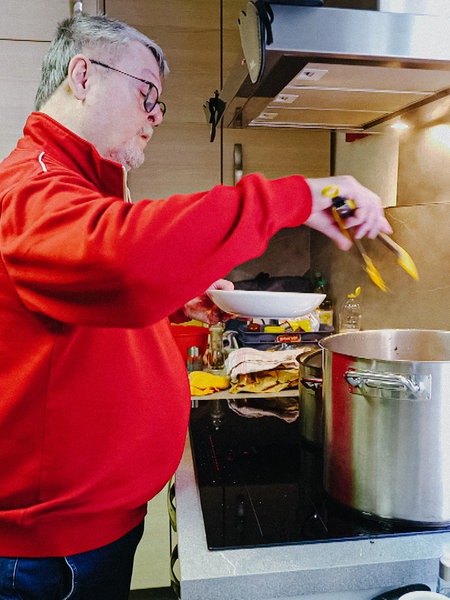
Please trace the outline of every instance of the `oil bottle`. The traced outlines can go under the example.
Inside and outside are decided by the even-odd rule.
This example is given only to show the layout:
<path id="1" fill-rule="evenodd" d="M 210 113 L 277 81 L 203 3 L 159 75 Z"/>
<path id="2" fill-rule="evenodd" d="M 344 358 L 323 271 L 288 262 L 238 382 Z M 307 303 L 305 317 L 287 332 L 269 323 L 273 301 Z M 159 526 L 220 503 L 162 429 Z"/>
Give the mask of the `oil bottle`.
<path id="1" fill-rule="evenodd" d="M 339 332 L 357 331 L 361 329 L 362 316 L 361 307 L 359 296 L 361 292 L 361 288 L 358 286 L 353 293 L 348 293 L 346 301 L 345 301 L 339 314 Z"/>
<path id="2" fill-rule="evenodd" d="M 333 327 L 333 318 L 334 314 L 333 307 L 333 303 L 328 291 L 327 283 L 319 271 L 315 275 L 315 286 L 314 291 L 315 293 L 326 294 L 325 298 L 318 308 L 316 309 L 316 313 L 320 323 L 329 326 Z"/>

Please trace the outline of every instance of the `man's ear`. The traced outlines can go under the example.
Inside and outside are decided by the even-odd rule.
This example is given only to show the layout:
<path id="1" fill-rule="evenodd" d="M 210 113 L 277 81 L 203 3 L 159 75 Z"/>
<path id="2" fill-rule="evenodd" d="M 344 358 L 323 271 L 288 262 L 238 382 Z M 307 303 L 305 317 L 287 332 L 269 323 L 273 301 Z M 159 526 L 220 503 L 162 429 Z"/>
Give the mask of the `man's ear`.
<path id="1" fill-rule="evenodd" d="M 85 98 L 88 87 L 88 70 L 90 66 L 89 60 L 82 55 L 76 55 L 70 60 L 68 71 L 68 84 L 74 95 L 77 99 L 82 100 Z"/>

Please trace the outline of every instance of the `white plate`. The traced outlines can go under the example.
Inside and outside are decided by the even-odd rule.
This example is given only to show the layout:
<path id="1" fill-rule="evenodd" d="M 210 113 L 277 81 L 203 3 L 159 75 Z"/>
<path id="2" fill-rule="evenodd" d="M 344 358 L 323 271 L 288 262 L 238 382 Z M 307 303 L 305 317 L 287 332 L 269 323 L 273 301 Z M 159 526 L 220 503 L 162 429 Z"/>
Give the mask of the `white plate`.
<path id="1" fill-rule="evenodd" d="M 309 293 L 232 290 L 208 290 L 207 294 L 216 305 L 223 311 L 243 318 L 292 319 L 306 315 L 319 306 L 325 298 L 325 294 Z"/>

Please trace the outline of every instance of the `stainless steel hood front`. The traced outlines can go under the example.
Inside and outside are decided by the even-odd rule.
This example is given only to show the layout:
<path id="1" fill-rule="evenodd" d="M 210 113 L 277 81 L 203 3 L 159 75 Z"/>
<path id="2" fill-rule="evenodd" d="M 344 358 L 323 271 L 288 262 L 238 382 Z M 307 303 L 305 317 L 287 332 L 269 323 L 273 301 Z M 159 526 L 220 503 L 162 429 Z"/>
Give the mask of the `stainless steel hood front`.
<path id="1" fill-rule="evenodd" d="M 239 59 L 219 95 L 226 105 L 223 117 L 225 127 L 288 127 L 362 131 L 413 108 L 450 94 L 450 19 L 436 16 L 349 9 L 341 9 L 272 4 L 273 20 L 271 27 L 274 42 L 265 44 L 265 34 L 260 15 L 254 15 L 255 3 L 249 2 L 247 10 L 240 15 L 239 24 L 245 60 Z M 255 76 L 259 63 L 266 63 Z"/>

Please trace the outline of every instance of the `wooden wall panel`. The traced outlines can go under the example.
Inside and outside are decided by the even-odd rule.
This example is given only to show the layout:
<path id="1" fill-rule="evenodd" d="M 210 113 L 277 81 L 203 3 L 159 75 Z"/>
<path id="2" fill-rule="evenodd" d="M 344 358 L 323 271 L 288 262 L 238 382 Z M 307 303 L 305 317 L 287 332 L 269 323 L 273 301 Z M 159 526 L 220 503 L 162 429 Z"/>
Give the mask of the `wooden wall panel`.
<path id="1" fill-rule="evenodd" d="M 8 0 L 2 0 L 1 5 L 0 39 L 33 40 L 48 41 L 52 39 L 57 23 L 61 20 L 70 15 L 70 4 L 69 0 L 34 0 L 30 1 Z"/>
<path id="2" fill-rule="evenodd" d="M 15 147 L 17 140 L 21 135 L 26 118 L 34 107 L 34 99 L 40 76 L 42 59 L 56 30 L 58 23 L 69 16 L 71 12 L 72 0 L 36 0 L 25 2 L 14 0 L 1 0 L 0 43 L 0 54 L 2 58 L 0 66 L 0 129 L 2 133 L 0 137 L 0 161 Z M 85 10 L 91 14 L 96 14 L 98 0 L 85 0 L 83 4 Z"/>
<path id="3" fill-rule="evenodd" d="M 106 7 L 108 15 L 133 25 L 161 45 L 169 63 L 170 73 L 163 84 L 162 99 L 167 103 L 167 114 L 163 124 L 156 132 L 147 149 L 145 163 L 140 169 L 130 174 L 130 188 L 134 198 L 147 197 L 156 198 L 165 197 L 171 194 L 203 190 L 220 182 L 220 147 L 209 144 L 209 129 L 202 106 L 219 85 L 220 47 L 220 21 L 219 0 L 197 0 L 189 2 L 185 0 L 154 0 L 150 2 L 139 0 L 107 0 Z"/>
<path id="4" fill-rule="evenodd" d="M 219 1 L 201 0 L 190 2 L 183 0 L 155 0 L 151 2 L 115 0 L 107 0 L 107 13 L 138 28 L 162 46 L 171 72 L 164 83 L 163 98 L 168 106 L 168 119 L 172 123 L 205 123 L 203 104 L 218 85 L 220 60 L 219 51 Z"/>
<path id="5" fill-rule="evenodd" d="M 219 155 L 219 147 L 211 145 L 208 140 L 209 128 L 205 125 L 166 123 L 157 131 L 147 147 L 145 164 L 138 169 L 130 173 L 129 178 L 130 189 L 134 200 L 141 198 L 164 198 L 177 193 L 189 193 L 208 189 L 219 183 L 220 164 Z"/>
<path id="6" fill-rule="evenodd" d="M 42 58 L 48 47 L 48 42 L 16 41 L 10 41 L 0 40 L 0 53 L 2 57 L 0 64 L 0 129 L 2 133 L 0 137 L 0 160 L 7 156 L 15 146 L 18 139 L 22 135 L 23 126 L 28 115 L 33 109 L 36 90 L 39 82 Z"/>
<path id="7" fill-rule="evenodd" d="M 241 143 L 243 151 L 243 173 L 262 172 L 267 178 L 275 178 L 292 174 L 301 174 L 307 177 L 321 177 L 328 176 L 330 171 L 330 135 L 328 131 L 261 129 L 244 129 L 224 129 L 224 182 L 233 183 L 233 148 L 235 143 Z"/>

